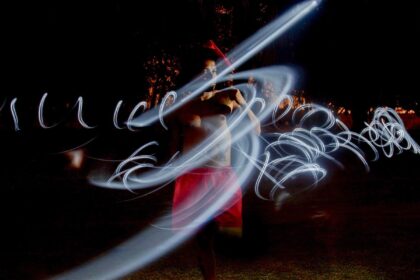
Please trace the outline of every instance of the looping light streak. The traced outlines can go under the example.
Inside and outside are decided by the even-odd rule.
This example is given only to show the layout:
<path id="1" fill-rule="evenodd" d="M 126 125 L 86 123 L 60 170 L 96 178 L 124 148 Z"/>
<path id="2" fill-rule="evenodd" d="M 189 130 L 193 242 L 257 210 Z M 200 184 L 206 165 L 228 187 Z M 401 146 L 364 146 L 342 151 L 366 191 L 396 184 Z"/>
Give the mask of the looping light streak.
<path id="1" fill-rule="evenodd" d="M 405 151 L 412 150 L 413 153 L 418 154 L 420 153 L 420 147 L 408 133 L 405 128 L 402 120 L 396 112 L 389 108 L 377 108 L 374 113 L 373 119 L 370 123 L 366 123 L 366 128 L 362 130 L 361 135 L 366 136 L 375 147 L 380 148 L 387 157 L 392 157 L 395 153 L 399 154 Z"/>

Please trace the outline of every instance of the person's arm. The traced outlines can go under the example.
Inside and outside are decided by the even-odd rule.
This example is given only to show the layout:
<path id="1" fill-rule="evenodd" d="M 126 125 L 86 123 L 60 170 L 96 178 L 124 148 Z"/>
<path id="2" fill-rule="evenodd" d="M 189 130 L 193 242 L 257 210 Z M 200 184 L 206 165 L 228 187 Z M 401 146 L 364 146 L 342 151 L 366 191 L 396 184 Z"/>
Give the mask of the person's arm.
<path id="1" fill-rule="evenodd" d="M 216 90 L 205 92 L 201 95 L 200 99 L 201 101 L 205 101 L 213 98 L 218 94 L 224 94 L 229 96 L 229 97 L 233 102 L 233 108 L 230 109 L 236 109 L 247 105 L 246 101 L 239 90 L 235 88 L 228 88 L 230 89 Z M 250 108 L 247 112 L 247 114 L 258 136 L 259 135 L 261 134 L 261 128 L 259 119 L 257 118 Z"/>
<path id="2" fill-rule="evenodd" d="M 200 97 L 201 102 L 202 101 L 205 101 L 210 99 L 214 97 L 215 96 L 217 92 L 220 92 L 217 90 L 213 90 L 211 91 L 207 91 L 203 93 Z"/>
<path id="3" fill-rule="evenodd" d="M 259 119 L 258 119 L 252 111 L 250 108 L 248 111 L 247 109 L 247 114 L 252 124 L 257 135 L 260 135 L 261 133 L 261 127 Z M 246 106 L 247 104 L 245 99 L 242 95 L 240 91 L 237 88 L 236 91 L 233 96 L 234 104 L 234 109 L 238 108 L 242 106 Z"/>
<path id="4" fill-rule="evenodd" d="M 213 98 L 218 94 L 227 95 L 232 102 L 233 103 L 231 108 L 232 110 L 237 109 L 243 106 L 246 106 L 246 101 L 242 94 L 240 90 L 235 88 L 230 88 L 228 89 L 216 90 L 208 91 L 204 92 L 200 97 L 200 101 L 205 101 Z M 258 136 L 261 134 L 261 129 L 260 120 L 255 115 L 252 111 L 251 109 L 247 111 L 248 118 L 249 118 Z"/>

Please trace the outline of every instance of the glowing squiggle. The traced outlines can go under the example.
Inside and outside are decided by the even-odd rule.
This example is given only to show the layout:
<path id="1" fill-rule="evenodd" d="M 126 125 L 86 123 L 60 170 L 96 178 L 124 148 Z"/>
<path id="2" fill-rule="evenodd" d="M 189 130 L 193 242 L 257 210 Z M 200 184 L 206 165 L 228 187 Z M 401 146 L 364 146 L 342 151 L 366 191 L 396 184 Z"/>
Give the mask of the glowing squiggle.
<path id="1" fill-rule="evenodd" d="M 78 107 L 77 115 L 79 123 L 85 128 L 89 129 L 96 128 L 93 126 L 89 126 L 83 119 L 83 113 L 82 115 L 83 107 L 83 97 L 80 96 L 77 101 L 76 104 Z"/>
<path id="2" fill-rule="evenodd" d="M 363 142 L 374 155 L 373 161 L 379 158 L 379 147 L 387 157 L 391 157 L 396 149 L 398 153 L 410 150 L 416 154 L 420 154 L 420 147 L 411 137 L 405 129 L 401 119 L 395 111 L 388 108 L 378 108 L 375 112 L 373 119 L 360 134 L 351 131 L 326 108 L 312 104 L 306 104 L 297 108 L 293 113 L 292 119 L 296 122 L 299 127 L 290 132 L 282 133 L 270 133 L 267 137 L 276 137 L 277 139 L 268 143 L 265 150 L 263 164 L 259 164 L 255 161 L 260 170 L 260 174 L 255 185 L 255 192 L 260 198 L 276 200 L 275 195 L 278 190 L 288 190 L 284 182 L 300 173 L 306 173 L 311 172 L 313 183 L 305 187 L 313 186 L 326 175 L 326 170 L 316 163 L 321 157 L 331 161 L 342 168 L 342 164 L 331 155 L 340 149 L 345 149 L 351 152 L 364 164 L 367 171 L 369 166 L 365 157 L 365 152 L 358 146 Z M 272 182 L 273 186 L 267 191 L 268 195 L 262 195 L 261 179 L 265 176 Z M 314 119 L 309 129 L 302 128 Z M 339 132 L 334 132 L 333 129 L 339 129 Z M 282 120 L 276 117 L 276 121 Z"/>
<path id="3" fill-rule="evenodd" d="M 372 121 L 368 125 L 366 122 L 366 128 L 360 133 L 367 136 L 375 147 L 381 148 L 386 157 L 392 157 L 396 149 L 398 155 L 404 151 L 412 150 L 413 153 L 418 154 L 420 153 L 420 147 L 412 138 L 405 129 L 403 122 L 397 113 L 393 110 L 389 108 L 376 108 Z"/>
<path id="4" fill-rule="evenodd" d="M 122 180 L 124 185 L 128 190 L 132 192 L 129 186 L 128 181 L 130 179 L 130 175 L 136 171 L 143 168 L 149 167 L 153 167 L 157 160 L 156 156 L 148 155 L 137 155 L 142 151 L 148 147 L 154 145 L 158 145 L 157 141 L 152 141 L 142 146 L 133 153 L 125 160 L 120 163 L 116 169 L 114 173 L 108 180 L 109 184 L 110 183 L 123 175 L 123 179 Z M 142 163 L 140 164 L 137 162 L 141 160 L 149 160 L 154 163 Z M 134 167 L 127 169 L 123 169 L 130 163 L 134 163 Z"/>
<path id="5" fill-rule="evenodd" d="M 168 128 L 165 124 L 163 119 L 164 113 L 163 115 L 163 111 L 167 105 L 168 100 L 173 99 L 171 102 L 175 102 L 177 98 L 177 93 L 174 91 L 169 91 L 164 97 L 159 108 L 159 119 L 162 126 L 163 127 L 167 130 L 168 130 Z"/>
<path id="6" fill-rule="evenodd" d="M 10 109 L 13 119 L 14 123 L 15 131 L 19 131 L 20 130 L 19 125 L 19 121 L 18 116 L 17 114 L 15 105 L 17 101 L 17 98 L 15 98 L 11 101 L 10 105 Z"/>
<path id="7" fill-rule="evenodd" d="M 119 100 L 114 111 L 113 118 L 113 123 L 115 128 L 118 129 L 123 129 L 123 128 L 119 126 L 118 121 L 118 114 L 121 106 L 123 102 L 121 99 L 120 102 Z"/>
<path id="8" fill-rule="evenodd" d="M 143 108 L 143 111 L 146 110 L 147 106 L 147 102 L 145 101 L 141 101 L 136 105 L 130 114 L 128 119 L 127 122 L 127 128 L 131 131 L 135 131 L 135 130 L 131 124 L 133 119 L 140 108 Z"/>
<path id="9" fill-rule="evenodd" d="M 44 93 L 44 94 L 41 99 L 38 108 L 38 120 L 41 127 L 45 129 L 48 129 L 56 126 L 57 124 L 50 126 L 45 125 L 44 118 L 44 104 L 46 99 L 48 95 L 48 93 Z"/>

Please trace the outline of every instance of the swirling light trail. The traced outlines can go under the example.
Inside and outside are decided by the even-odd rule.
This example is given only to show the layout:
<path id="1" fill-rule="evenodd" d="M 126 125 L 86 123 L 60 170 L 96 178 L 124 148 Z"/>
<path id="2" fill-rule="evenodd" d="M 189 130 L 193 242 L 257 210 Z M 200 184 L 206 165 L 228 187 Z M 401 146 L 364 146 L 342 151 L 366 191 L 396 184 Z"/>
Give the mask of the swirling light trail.
<path id="1" fill-rule="evenodd" d="M 248 105 L 229 116 L 227 129 L 220 128 L 214 133 L 186 154 L 175 153 L 167 163 L 161 166 L 156 166 L 158 158 L 148 151 L 159 144 L 153 141 L 141 146 L 126 159 L 120 163 L 112 175 L 100 174 L 89 179 L 92 183 L 101 187 L 120 189 L 125 189 L 131 192 L 151 188 L 152 192 L 165 186 L 182 173 L 200 166 L 221 149 L 229 148 L 230 144 L 223 142 L 226 135 L 231 135 L 236 160 L 232 165 L 237 170 L 239 186 L 246 186 L 251 173 L 256 167 L 259 171 L 254 189 L 258 197 L 279 202 L 291 194 L 314 186 L 327 175 L 327 170 L 319 164 L 321 159 L 325 159 L 343 167 L 341 163 L 334 157 L 334 153 L 342 149 L 346 149 L 356 156 L 368 170 L 369 166 L 362 145 L 374 154 L 373 160 L 379 159 L 379 149 L 389 158 L 394 154 L 410 150 L 416 154 L 420 153 L 420 147 L 405 130 L 403 123 L 395 111 L 385 108 L 378 108 L 372 120 L 360 134 L 351 131 L 326 108 L 315 104 L 303 105 L 292 111 L 290 91 L 295 81 L 295 73 L 291 68 L 278 66 L 240 72 L 228 77 L 224 77 L 254 55 L 308 14 L 318 5 L 319 1 L 307 1 L 295 6 L 285 14 L 262 29 L 227 55 L 232 64 L 226 65 L 219 61 L 217 65 L 221 72 L 213 79 L 204 83 L 200 76 L 177 91 L 190 94 L 179 99 L 176 92 L 169 92 L 163 99 L 159 108 L 144 112 L 135 117 L 140 109 L 146 110 L 146 101 L 139 102 L 131 112 L 126 123 L 127 129 L 134 131 L 136 127 L 142 127 L 159 122 L 166 130 L 165 116 L 178 110 L 187 102 L 195 98 L 210 85 L 232 79 L 242 82 L 252 75 L 259 84 L 269 82 L 273 87 L 273 100 L 266 102 L 262 97 L 261 90 L 244 83 L 234 85 L 243 93 Z M 179 212 L 162 216 L 149 228 L 113 249 L 109 253 L 73 270 L 55 277 L 57 279 L 111 279 L 118 278 L 144 266 L 171 250 L 193 234 L 202 225 L 217 214 L 226 204 L 231 203 L 231 198 L 236 191 L 227 180 L 221 188 L 204 191 L 200 188 L 191 196 L 201 198 L 192 205 L 184 205 Z M 294 130 L 284 133 L 267 133 L 262 140 L 252 133 L 253 127 L 245 121 L 247 112 L 257 105 L 260 107 L 257 116 L 261 122 L 271 116 L 271 124 L 275 126 L 292 112 L 292 121 L 298 126 Z M 48 94 L 44 93 L 38 108 L 38 118 L 41 128 L 52 128 L 45 123 L 43 109 Z M 79 97 L 75 105 L 79 108 L 77 114 L 79 123 L 86 129 L 94 128 L 83 121 L 83 98 Z M 15 106 L 17 97 L 9 105 L 14 120 L 15 130 L 19 130 L 19 122 Z M 123 102 L 121 99 L 115 107 L 113 119 L 114 126 L 118 129 L 123 129 L 118 123 L 118 114 Z M 185 227 L 174 229 L 171 224 L 172 219 L 190 221 Z M 279 112 L 279 104 L 286 100 L 290 100 L 284 110 Z M 301 178 L 305 181 L 298 187 L 292 186 Z M 271 184 L 264 184 L 262 180 L 268 180 Z M 266 144 L 261 154 L 262 142 Z"/>
<path id="2" fill-rule="evenodd" d="M 198 228 L 220 211 L 220 209 L 230 201 L 236 190 L 226 185 L 221 187 L 225 192 L 219 192 L 215 189 L 205 193 L 192 194 L 196 197 L 200 197 L 204 199 L 192 207 L 183 206 L 186 211 L 179 211 L 180 215 L 188 214 L 190 226 L 177 231 L 165 230 L 165 228 L 171 228 L 169 215 L 156 221 L 155 227 L 149 228 L 115 248 L 105 255 L 62 275 L 58 275 L 55 279 L 115 279 L 127 274 L 149 263 L 175 247 L 195 232 Z M 295 24 L 316 7 L 319 1 L 307 1 L 301 4 L 297 5 L 284 15 L 254 35 L 230 54 L 231 57 L 235 57 L 231 66 L 223 67 L 221 62 L 218 63 L 219 69 L 223 69 L 217 77 L 207 83 L 202 83 L 199 78 L 191 82 L 177 92 L 192 92 L 190 95 L 173 104 L 167 111 L 160 110 L 160 114 L 154 110 L 144 113 L 129 124 L 135 126 L 144 126 L 152 124 L 159 120 L 166 114 L 177 109 L 183 104 L 197 95 L 212 83 L 221 81 L 224 75 L 229 72 L 233 67 L 237 67 Z M 188 153 L 176 159 L 165 167 L 143 173 L 139 175 L 130 177 L 125 171 L 122 183 L 115 182 L 111 183 L 105 179 L 95 178 L 91 181 L 99 186 L 121 188 L 130 182 L 129 189 L 149 187 L 173 179 L 179 174 L 204 163 L 206 154 L 214 152 L 212 148 L 221 145 L 220 141 L 228 131 L 224 130 L 215 133 L 198 145 Z M 240 148 L 251 158 L 257 158 L 260 150 L 260 143 L 257 136 L 248 132 L 254 128 L 239 123 L 244 117 L 255 99 L 255 90 L 252 97 L 244 96 L 250 99 L 247 108 L 237 114 L 231 121 L 228 128 L 232 133 L 232 142 L 248 142 Z M 252 162 L 239 154 L 238 159 L 233 165 L 240 168 L 238 179 L 238 184 L 242 186 L 246 185 L 249 175 L 254 168 Z M 281 97 L 290 89 L 293 75 L 285 68 L 285 72 L 281 73 L 284 83 L 278 87 L 278 93 Z M 135 171 L 153 166 L 152 165 L 139 163 L 141 167 L 133 167 Z M 267 112 L 271 106 L 267 106 L 258 117 L 262 118 L 271 112 Z M 248 137 L 244 137 L 239 141 L 238 135 L 243 135 L 247 133 Z M 278 85 L 279 76 L 272 80 Z M 138 157 L 137 153 L 133 153 L 132 157 Z M 151 157 L 145 158 L 154 161 Z"/>

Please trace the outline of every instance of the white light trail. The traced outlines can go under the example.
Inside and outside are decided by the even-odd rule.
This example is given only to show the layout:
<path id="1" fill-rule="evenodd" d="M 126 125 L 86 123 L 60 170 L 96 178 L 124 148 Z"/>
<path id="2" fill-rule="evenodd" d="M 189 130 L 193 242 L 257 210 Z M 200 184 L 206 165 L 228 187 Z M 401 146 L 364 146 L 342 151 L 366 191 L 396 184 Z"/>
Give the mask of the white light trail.
<path id="1" fill-rule="evenodd" d="M 56 124 L 51 126 L 47 126 L 44 121 L 44 104 L 46 99 L 48 95 L 48 93 L 44 93 L 44 94 L 41 99 L 38 108 L 38 121 L 41 127 L 45 129 L 51 128 L 55 126 L 56 126 Z"/>
<path id="2" fill-rule="evenodd" d="M 120 108 L 122 105 L 123 101 L 122 100 L 118 101 L 118 102 L 114 111 L 113 120 L 114 127 L 117 129 L 123 129 L 123 127 L 119 126 L 118 121 L 118 115 Z"/>
<path id="3" fill-rule="evenodd" d="M 145 111 L 147 107 L 147 102 L 145 101 L 141 101 L 136 105 L 130 114 L 128 119 L 127 122 L 127 128 L 131 131 L 135 131 L 135 130 L 131 124 L 132 124 L 132 121 L 135 116 L 136 113 L 142 108 L 144 113 L 144 109 Z"/>
<path id="4" fill-rule="evenodd" d="M 15 98 L 11 101 L 10 106 L 10 110 L 13 118 L 15 131 L 19 131 L 20 130 L 19 125 L 19 121 L 18 116 L 16 110 L 16 106 L 17 98 Z"/>
<path id="5" fill-rule="evenodd" d="M 83 119 L 83 98 L 84 97 L 80 96 L 77 101 L 75 106 L 78 106 L 77 115 L 79 123 L 85 128 L 89 129 L 96 128 L 93 126 L 89 126 Z"/>

